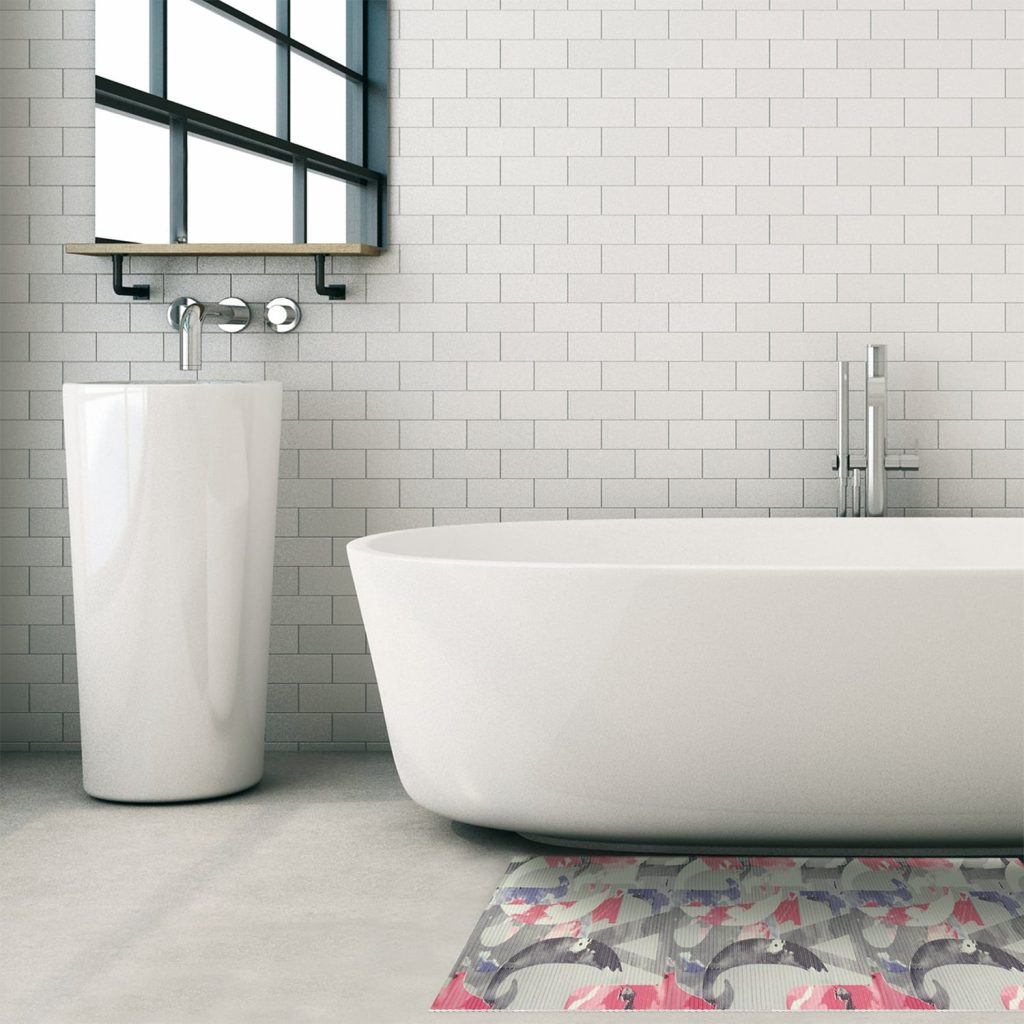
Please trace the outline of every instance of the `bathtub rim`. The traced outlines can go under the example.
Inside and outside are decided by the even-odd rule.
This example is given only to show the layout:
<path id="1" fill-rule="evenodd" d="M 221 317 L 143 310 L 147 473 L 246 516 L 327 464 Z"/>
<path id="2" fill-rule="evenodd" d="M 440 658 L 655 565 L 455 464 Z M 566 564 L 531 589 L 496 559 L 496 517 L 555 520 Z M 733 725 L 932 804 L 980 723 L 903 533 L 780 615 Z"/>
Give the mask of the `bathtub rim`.
<path id="1" fill-rule="evenodd" d="M 381 545 L 389 538 L 442 531 L 453 534 L 473 530 L 527 529 L 531 527 L 568 528 L 572 525 L 614 523 L 703 523 L 701 517 L 654 517 L 635 519 L 563 519 L 447 524 L 376 532 L 348 541 L 347 553 L 390 561 L 405 561 L 449 567 L 579 570 L 635 570 L 657 572 L 759 572 L 908 573 L 943 572 L 1024 573 L 1024 518 L 1013 516 L 978 516 L 974 517 L 942 516 L 937 517 L 893 517 L 862 521 L 876 523 L 919 523 L 924 519 L 951 520 L 961 524 L 969 522 L 1010 524 L 1000 528 L 1007 532 L 1016 529 L 1022 542 L 1014 559 L 1012 548 L 1003 562 L 994 564 L 972 561 L 957 563 L 942 560 L 927 564 L 904 564 L 884 561 L 884 553 L 874 560 L 844 564 L 831 558 L 805 563 L 779 558 L 774 561 L 725 563 L 708 559 L 697 561 L 646 562 L 635 560 L 602 561 L 479 557 L 459 557 L 452 554 L 388 550 Z M 838 517 L 778 517 L 736 516 L 716 518 L 712 522 L 748 523 L 787 522 L 803 518 L 819 521 L 838 521 Z"/>

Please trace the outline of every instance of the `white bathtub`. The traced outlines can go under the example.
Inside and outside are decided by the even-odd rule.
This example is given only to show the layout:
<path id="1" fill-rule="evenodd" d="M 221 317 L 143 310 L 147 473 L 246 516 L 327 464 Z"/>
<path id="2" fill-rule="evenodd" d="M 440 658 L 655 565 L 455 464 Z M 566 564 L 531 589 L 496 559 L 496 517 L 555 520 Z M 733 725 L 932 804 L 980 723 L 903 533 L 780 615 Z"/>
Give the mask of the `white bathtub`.
<path id="1" fill-rule="evenodd" d="M 365 537 L 348 548 L 397 768 L 412 800 L 459 821 L 570 841 L 692 848 L 982 847 L 1019 850 L 1024 832 L 1024 519 L 818 519 L 548 521 L 419 529 Z"/>

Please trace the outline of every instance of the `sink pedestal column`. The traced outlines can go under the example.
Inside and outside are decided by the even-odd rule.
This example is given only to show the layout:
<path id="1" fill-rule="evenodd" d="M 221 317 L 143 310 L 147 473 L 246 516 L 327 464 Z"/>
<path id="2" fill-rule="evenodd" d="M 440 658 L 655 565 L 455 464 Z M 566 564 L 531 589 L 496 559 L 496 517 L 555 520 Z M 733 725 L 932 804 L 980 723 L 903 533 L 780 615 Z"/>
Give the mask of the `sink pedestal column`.
<path id="1" fill-rule="evenodd" d="M 85 791 L 98 798 L 134 802 L 182 801 L 225 795 L 254 785 L 262 777 L 281 412 L 280 383 L 211 383 L 166 384 L 66 384 L 63 391 L 76 639 Z"/>

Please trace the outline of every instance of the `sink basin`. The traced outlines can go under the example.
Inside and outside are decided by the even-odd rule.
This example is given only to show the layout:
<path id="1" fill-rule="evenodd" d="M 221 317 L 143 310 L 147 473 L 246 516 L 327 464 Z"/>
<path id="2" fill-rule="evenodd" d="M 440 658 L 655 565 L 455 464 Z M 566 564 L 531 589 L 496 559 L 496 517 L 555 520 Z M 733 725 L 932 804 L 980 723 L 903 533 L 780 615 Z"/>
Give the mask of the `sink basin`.
<path id="1" fill-rule="evenodd" d="M 137 802 L 190 800 L 221 795 L 253 786 L 262 776 L 282 389 L 277 382 L 146 384 L 102 383 L 64 385 L 63 396 L 85 791 L 99 798 Z"/>

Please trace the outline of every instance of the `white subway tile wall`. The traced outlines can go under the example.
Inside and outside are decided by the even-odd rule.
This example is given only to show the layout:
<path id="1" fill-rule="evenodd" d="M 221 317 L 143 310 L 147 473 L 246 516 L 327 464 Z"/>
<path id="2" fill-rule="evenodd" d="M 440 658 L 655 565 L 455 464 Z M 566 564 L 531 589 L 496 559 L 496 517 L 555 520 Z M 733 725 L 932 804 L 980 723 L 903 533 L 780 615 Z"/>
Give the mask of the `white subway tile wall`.
<path id="1" fill-rule="evenodd" d="M 891 444 L 920 450 L 921 472 L 891 482 L 894 515 L 1021 515 L 1024 490 L 1024 10 L 1001 0 L 434 0 L 392 2 L 391 248 L 381 259 L 333 259 L 332 276 L 348 283 L 348 301 L 331 303 L 315 295 L 308 258 L 132 258 L 127 278 L 153 285 L 151 303 L 115 298 L 105 261 L 62 254 L 62 243 L 92 238 L 92 0 L 2 0 L 3 364 L 2 368 L 3 734 L 8 748 L 54 749 L 78 742 L 73 625 L 59 386 L 65 381 L 178 379 L 175 336 L 166 330 L 165 304 L 177 295 L 299 298 L 305 318 L 294 334 L 208 332 L 203 377 L 283 380 L 285 397 L 268 742 L 275 749 L 362 749 L 385 745 L 386 733 L 345 553 L 346 540 L 369 532 L 444 523 L 599 516 L 833 515 L 834 361 L 863 359 L 867 342 L 888 343 L 892 362 Z"/>

